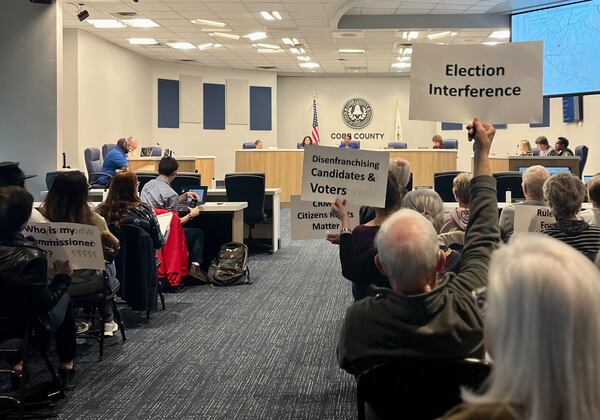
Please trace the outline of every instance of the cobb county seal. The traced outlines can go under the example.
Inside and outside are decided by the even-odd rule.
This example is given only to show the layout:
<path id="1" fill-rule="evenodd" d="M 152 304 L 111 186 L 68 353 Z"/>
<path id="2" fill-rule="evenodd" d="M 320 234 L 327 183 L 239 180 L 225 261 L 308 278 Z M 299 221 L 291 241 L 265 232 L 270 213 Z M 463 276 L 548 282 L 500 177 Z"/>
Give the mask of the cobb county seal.
<path id="1" fill-rule="evenodd" d="M 362 129 L 369 125 L 373 116 L 373 110 L 370 104 L 365 100 L 361 98 L 352 98 L 345 103 L 342 112 L 343 119 L 347 126 L 354 129 Z"/>

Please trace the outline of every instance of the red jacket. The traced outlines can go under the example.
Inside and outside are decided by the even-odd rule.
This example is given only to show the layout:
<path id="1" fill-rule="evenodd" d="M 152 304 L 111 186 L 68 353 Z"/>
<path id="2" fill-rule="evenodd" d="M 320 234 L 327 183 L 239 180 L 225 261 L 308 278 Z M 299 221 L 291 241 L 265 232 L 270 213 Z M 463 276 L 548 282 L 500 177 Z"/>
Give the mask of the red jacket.
<path id="1" fill-rule="evenodd" d="M 164 246 L 158 251 L 156 255 L 160 262 L 158 273 L 159 278 L 165 278 L 171 286 L 180 286 L 183 277 L 187 276 L 188 272 L 188 252 L 185 235 L 177 212 L 172 212 L 173 216 L 171 220 L 170 227 L 167 240 Z M 157 214 L 169 213 L 169 211 L 161 209 L 155 209 Z"/>

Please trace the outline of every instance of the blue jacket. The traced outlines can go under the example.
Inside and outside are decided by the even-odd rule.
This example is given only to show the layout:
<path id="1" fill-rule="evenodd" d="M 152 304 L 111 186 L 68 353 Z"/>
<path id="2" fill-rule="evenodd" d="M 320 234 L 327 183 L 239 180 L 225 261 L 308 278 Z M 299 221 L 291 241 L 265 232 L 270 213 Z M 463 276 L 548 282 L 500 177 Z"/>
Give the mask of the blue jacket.
<path id="1" fill-rule="evenodd" d="M 102 165 L 101 172 L 105 172 L 111 174 L 111 176 L 115 176 L 116 170 L 126 168 L 128 165 L 128 161 L 126 153 L 118 147 L 114 147 L 107 155 Z M 103 185 L 107 185 L 110 179 L 108 176 L 102 176 L 96 182 Z"/>
<path id="2" fill-rule="evenodd" d="M 359 146 L 355 143 L 349 143 L 348 148 L 355 149 L 359 148 L 357 147 Z M 339 148 L 345 148 L 345 146 L 343 142 L 342 141 L 339 145 Z"/>

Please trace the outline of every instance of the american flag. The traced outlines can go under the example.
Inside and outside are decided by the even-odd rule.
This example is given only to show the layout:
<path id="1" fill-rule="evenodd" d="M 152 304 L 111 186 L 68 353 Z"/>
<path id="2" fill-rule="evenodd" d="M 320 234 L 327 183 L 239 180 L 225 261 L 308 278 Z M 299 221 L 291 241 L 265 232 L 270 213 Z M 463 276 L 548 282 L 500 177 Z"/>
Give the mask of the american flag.
<path id="1" fill-rule="evenodd" d="M 314 98 L 313 100 L 313 118 L 312 127 L 313 127 L 311 135 L 312 139 L 315 144 L 319 144 L 320 140 L 319 129 L 318 125 L 317 110 L 316 100 Z"/>

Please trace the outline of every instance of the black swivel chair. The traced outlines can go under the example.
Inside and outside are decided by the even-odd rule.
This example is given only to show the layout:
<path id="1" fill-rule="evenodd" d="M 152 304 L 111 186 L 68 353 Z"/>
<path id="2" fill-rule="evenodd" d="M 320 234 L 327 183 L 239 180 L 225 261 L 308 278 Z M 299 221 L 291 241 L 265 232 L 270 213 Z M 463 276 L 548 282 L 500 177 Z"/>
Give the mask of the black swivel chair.
<path id="1" fill-rule="evenodd" d="M 440 196 L 443 202 L 456 202 L 453 191 L 452 192 L 453 181 L 456 176 L 462 172 L 460 171 L 445 171 L 443 172 L 439 172 L 434 174 L 434 189 Z"/>
<path id="2" fill-rule="evenodd" d="M 193 185 L 201 186 L 201 174 L 192 172 L 178 172 L 178 173 L 172 182 L 171 186 L 178 194 L 182 194 L 185 187 L 189 187 Z"/>
<path id="3" fill-rule="evenodd" d="M 407 149 L 407 143 L 403 142 L 389 142 L 388 144 L 388 148 L 391 149 Z"/>
<path id="4" fill-rule="evenodd" d="M 225 184 L 227 200 L 235 202 L 248 202 L 248 207 L 244 209 L 244 222 L 249 228 L 249 234 L 247 242 L 250 250 L 257 251 L 267 251 L 270 255 L 273 251 L 272 246 L 261 242 L 255 241 L 252 235 L 252 230 L 257 223 L 266 221 L 267 216 L 265 213 L 265 175 L 258 173 L 235 173 L 225 175 Z"/>
<path id="5" fill-rule="evenodd" d="M 102 147 L 102 159 L 105 160 L 109 152 L 116 147 L 116 144 L 104 144 Z"/>
<path id="6" fill-rule="evenodd" d="M 583 145 L 578 145 L 580 146 L 576 146 L 574 153 L 580 160 L 579 167 L 579 178 L 582 179 L 584 171 L 588 156 L 588 152 L 589 150 L 587 146 Z"/>
<path id="7" fill-rule="evenodd" d="M 243 149 L 256 149 L 256 147 L 255 142 L 244 142 L 242 146 Z"/>
<path id="8" fill-rule="evenodd" d="M 432 420 L 440 417 L 453 407 L 461 403 L 461 386 L 475 390 L 480 387 L 491 371 L 491 364 L 486 361 L 475 359 L 445 360 L 406 356 L 373 368 L 357 377 L 357 407 L 359 420 L 370 418 L 366 413 L 373 414 L 373 417 L 381 420 L 407 418 L 414 420 Z"/>
<path id="9" fill-rule="evenodd" d="M 512 171 L 508 172 L 502 172 L 494 173 L 493 175 L 497 182 L 497 202 L 504 202 L 506 198 L 506 192 L 511 190 L 511 196 L 512 200 L 524 200 L 525 198 L 522 188 L 522 174 L 517 171 Z"/>
<path id="10" fill-rule="evenodd" d="M 97 183 L 98 178 L 105 176 L 112 178 L 111 174 L 101 171 L 102 165 L 100 158 L 100 150 L 97 148 L 86 148 L 84 151 L 84 158 L 88 175 L 88 183 L 93 187 L 98 187 L 103 188 L 106 186 Z"/>
<path id="11" fill-rule="evenodd" d="M 458 149 L 458 140 L 456 139 L 444 139 L 442 145 L 442 149 Z"/>
<path id="12" fill-rule="evenodd" d="M 158 176 L 158 172 L 156 171 L 139 171 L 141 172 L 136 172 L 136 174 L 138 181 L 138 190 L 141 191 L 145 184 L 154 179 Z"/>
<path id="13" fill-rule="evenodd" d="M 55 179 L 61 172 L 62 171 L 52 171 L 46 173 L 45 181 L 48 192 L 51 189 Z"/>

